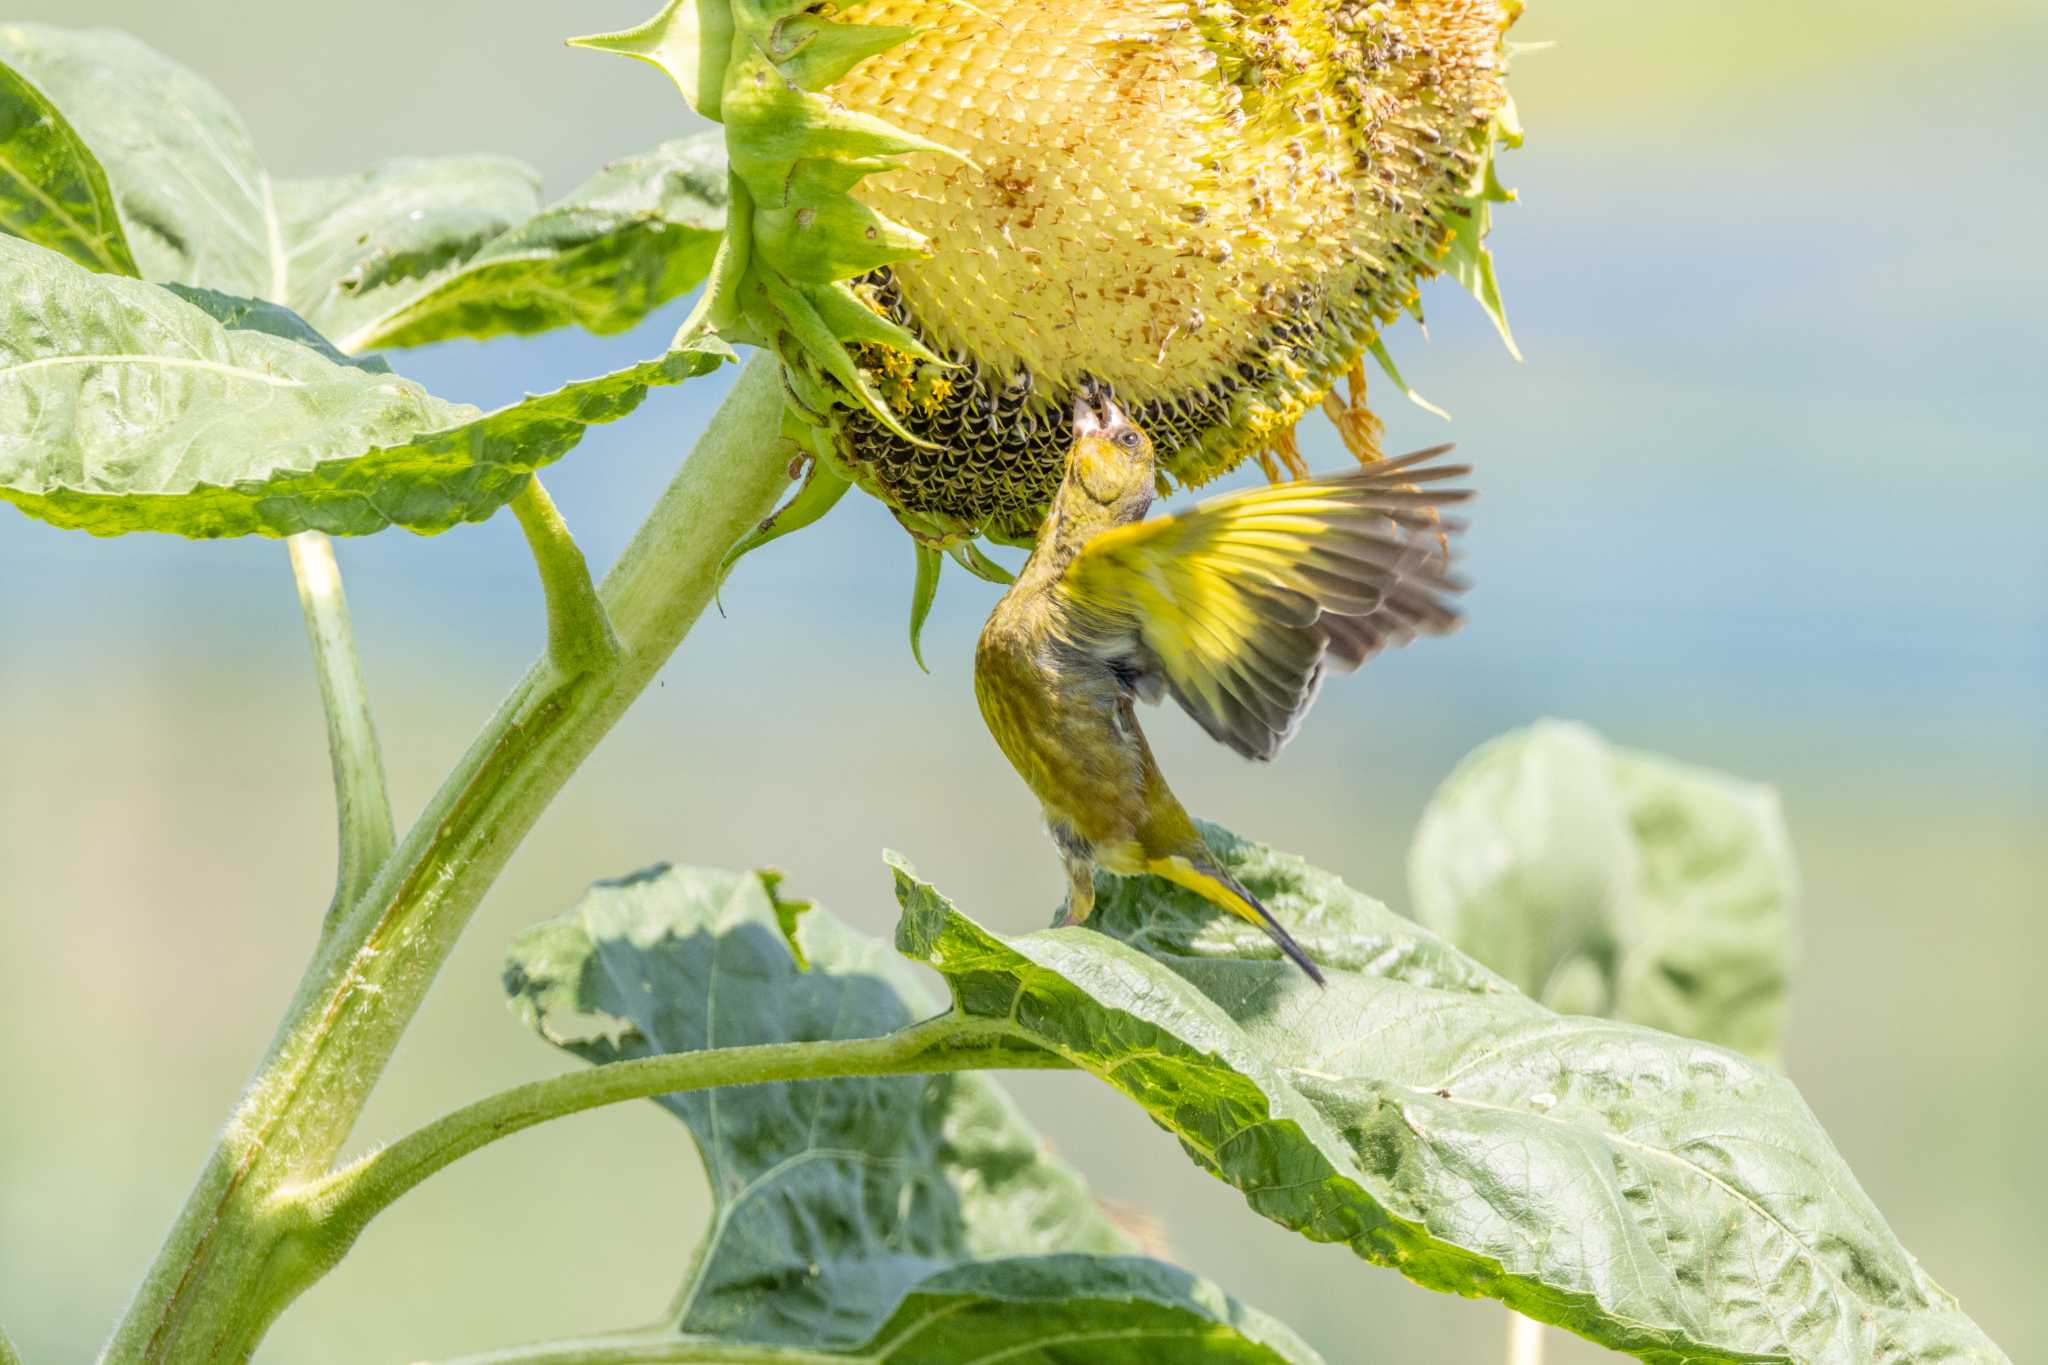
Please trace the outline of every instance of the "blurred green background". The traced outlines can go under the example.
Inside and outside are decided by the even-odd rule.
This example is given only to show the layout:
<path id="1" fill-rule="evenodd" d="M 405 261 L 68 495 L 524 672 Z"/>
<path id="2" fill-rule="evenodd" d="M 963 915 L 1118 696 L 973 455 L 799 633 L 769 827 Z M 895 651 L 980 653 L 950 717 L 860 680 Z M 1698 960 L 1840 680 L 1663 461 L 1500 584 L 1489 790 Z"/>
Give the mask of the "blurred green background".
<path id="1" fill-rule="evenodd" d="M 1239 764 L 1170 711 L 1151 722 L 1167 767 L 1199 812 L 1307 856 L 1402 906 L 1406 839 L 1433 784 L 1478 740 L 1548 713 L 1588 720 L 1618 740 L 1780 784 L 1809 888 L 1788 1066 L 1903 1239 L 2017 1361 L 2048 1358 L 2040 1142 L 2048 1108 L 2048 1007 L 2037 958 L 2048 848 L 2048 508 L 2039 402 L 2047 288 L 2039 0 L 1538 0 L 1516 36 L 1558 45 L 1522 58 L 1515 82 L 1532 141 L 1504 165 L 1524 202 L 1499 214 L 1496 244 L 1525 364 L 1510 361 L 1469 299 L 1433 286 L 1429 340 L 1405 326 L 1391 341 L 1412 382 L 1457 415 L 1453 427 L 1382 395 L 1393 450 L 1454 436 L 1479 467 L 1470 627 L 1327 690 L 1302 739 L 1271 769 Z M 290 991 L 329 889 L 331 817 L 315 692 L 282 546 L 69 537 L 5 512 L 0 523 L 0 1316 L 32 1364 L 87 1359 L 153 1249 Z M 663 859 L 786 868 L 792 888 L 879 932 L 894 920 L 879 848 L 897 847 L 983 918 L 1012 929 L 1042 924 L 1061 887 L 1031 802 L 980 730 L 969 691 L 970 643 L 994 589 L 952 574 L 925 640 L 933 676 L 915 671 L 904 643 L 911 551 L 876 504 L 852 498 L 822 526 L 752 559 L 664 676 L 563 795 L 472 925 L 361 1127 L 367 1144 L 486 1091 L 563 1066 L 503 1011 L 497 977 L 504 942 L 569 903 L 588 880 Z M 225 88 L 277 173 L 339 173 L 394 154 L 505 151 L 540 165 L 554 191 L 686 124 L 656 72 L 560 47 L 561 36 L 637 21 L 647 0 L 229 3 L 224 0 L 32 0 L 13 17 L 125 26 Z M 464 1162 L 397 1206 L 271 1335 L 264 1363 L 408 1360 L 651 1319 L 679 1281 L 703 1218 L 702 1179 L 682 1128 L 648 1105 L 555 1123 Z M 1082 1078 L 1022 1077 L 1015 1085 L 1053 1142 L 1109 1196 L 1150 1211 L 1183 1261 L 1293 1324 L 1336 1362 L 1499 1360 L 1506 1317 L 1496 1306 L 1441 1297 L 1259 1221 L 1132 1110 Z M 428 541 L 395 534 L 340 546 L 402 815 L 415 809 L 540 641 L 538 591 L 506 518 Z M 633 420 L 598 430 L 548 482 L 596 560 L 608 562 L 715 402 L 722 379 L 655 396 Z M 675 313 L 625 337 L 450 345 L 394 358 L 441 394 L 488 404 L 655 353 Z M 1554 1359 L 1590 1362 L 1598 1352 L 1554 1337 Z"/>

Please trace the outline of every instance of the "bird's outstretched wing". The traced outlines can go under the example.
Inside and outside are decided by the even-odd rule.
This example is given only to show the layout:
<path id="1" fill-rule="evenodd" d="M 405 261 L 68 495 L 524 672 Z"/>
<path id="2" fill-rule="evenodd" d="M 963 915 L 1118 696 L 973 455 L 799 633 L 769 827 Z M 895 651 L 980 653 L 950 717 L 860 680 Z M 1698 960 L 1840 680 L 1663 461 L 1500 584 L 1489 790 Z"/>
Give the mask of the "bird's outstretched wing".
<path id="1" fill-rule="evenodd" d="M 1327 667 L 1350 672 L 1383 647 L 1454 629 L 1460 618 L 1446 600 L 1464 586 L 1450 575 L 1444 537 L 1462 527 L 1441 517 L 1440 508 L 1469 498 L 1470 490 L 1440 486 L 1470 473 L 1468 466 L 1432 462 L 1450 446 L 1377 462 L 1352 473 L 1250 490 L 1207 500 L 1186 512 L 1107 530 L 1087 542 L 1058 585 L 1078 645 L 1108 662 L 1148 701 L 1167 690 L 1208 733 L 1250 759 L 1271 759 L 1297 728 Z"/>

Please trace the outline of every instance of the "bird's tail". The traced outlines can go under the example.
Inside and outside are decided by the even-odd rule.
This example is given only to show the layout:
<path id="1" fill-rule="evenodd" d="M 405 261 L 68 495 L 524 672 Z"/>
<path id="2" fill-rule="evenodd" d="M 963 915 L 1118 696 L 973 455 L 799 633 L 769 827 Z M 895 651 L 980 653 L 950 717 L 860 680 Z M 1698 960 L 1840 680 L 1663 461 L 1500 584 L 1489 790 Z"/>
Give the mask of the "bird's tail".
<path id="1" fill-rule="evenodd" d="M 1146 868 L 1150 873 L 1191 890 L 1218 907 L 1257 925 L 1275 941 L 1286 956 L 1320 986 L 1326 985 L 1325 979 L 1315 964 L 1259 900 L 1232 875 L 1203 855 L 1175 854 L 1149 861 Z"/>

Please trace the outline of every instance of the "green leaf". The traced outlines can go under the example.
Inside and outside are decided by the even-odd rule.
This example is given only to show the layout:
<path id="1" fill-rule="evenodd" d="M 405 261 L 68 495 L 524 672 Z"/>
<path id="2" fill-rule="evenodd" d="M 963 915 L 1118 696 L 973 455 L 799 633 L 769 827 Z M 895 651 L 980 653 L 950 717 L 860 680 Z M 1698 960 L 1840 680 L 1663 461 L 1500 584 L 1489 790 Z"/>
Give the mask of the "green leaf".
<path id="1" fill-rule="evenodd" d="M 1775 794 L 1766 787 L 1612 747 L 1584 726 L 1549 721 L 1486 744 L 1453 771 L 1424 814 L 1411 854 L 1409 872 L 1414 915 L 1560 1012 L 1606 1015 L 1776 1060 L 1781 1042 L 1797 893 L 1796 869 Z"/>
<path id="2" fill-rule="evenodd" d="M 351 352 L 377 346 L 412 346 L 452 338 L 535 333 L 570 324 L 604 335 L 624 330 L 705 279 L 722 233 L 727 184 L 721 142 L 714 134 L 667 141 L 650 152 L 619 159 L 551 207 L 537 211 L 531 173 L 514 163 L 476 158 L 395 161 L 353 178 L 283 183 L 278 190 L 294 255 L 293 297 L 308 317 Z"/>
<path id="3" fill-rule="evenodd" d="M 682 138 L 617 161 L 552 206 L 542 208 L 537 175 L 522 163 L 499 157 L 403 158 L 352 176 L 276 181 L 263 171 L 245 127 L 225 98 L 194 73 L 120 32 L 17 25 L 0 30 L 0 56 L 37 80 L 76 132 L 77 155 L 105 164 L 101 181 L 129 223 L 142 276 L 287 305 L 347 351 L 579 326 L 607 334 L 625 329 L 703 280 L 721 235 L 727 182 L 718 136 Z M 0 80 L 0 128 L 6 127 L 6 85 Z"/>
<path id="4" fill-rule="evenodd" d="M 965 1359 L 1309 1363 L 1318 1358 L 1288 1331 L 1184 1272 L 1137 1256 L 992 1080 L 966 1073 L 767 1084 L 666 1096 L 657 1101 L 687 1125 L 703 1158 L 715 1211 L 690 1279 L 662 1329 L 618 1339 L 622 1350 L 691 1338 L 872 1360 L 885 1354 L 896 1365 L 955 1365 Z M 709 1047 L 883 1036 L 932 1012 L 922 987 L 884 944 L 854 933 L 823 912 L 781 899 L 773 875 L 662 868 L 595 887 L 571 913 L 530 930 L 511 946 L 505 980 L 514 1009 L 546 1039 L 596 1064 Z"/>
<path id="5" fill-rule="evenodd" d="M 0 58 L 32 79 L 64 115 L 102 165 L 126 224 L 128 240 L 143 278 L 202 286 L 237 295 L 286 302 L 287 252 L 270 186 L 240 116 L 217 90 L 197 75 L 122 32 L 105 29 L 75 30 L 37 24 L 0 26 Z"/>
<path id="6" fill-rule="evenodd" d="M 1256 1211 L 1315 1240 L 1337 1242 L 1432 1289 L 1499 1299 L 1520 1312 L 1653 1362 L 1997 1362 L 2006 1359 L 1901 1247 L 1789 1082 L 1775 1070 L 1735 1053 L 1626 1024 L 1558 1016 L 1434 935 L 1305 863 L 1209 829 L 1210 846 L 1324 967 L 1328 989 L 1309 984 L 1258 930 L 1157 879 L 1104 880 L 1091 925 L 1005 938 L 982 929 L 897 861 L 900 948 L 944 974 L 963 1015 L 1013 1022 L 1017 1035 L 1091 1071 L 1145 1107 L 1199 1165 L 1240 1189 Z"/>
<path id="7" fill-rule="evenodd" d="M 374 343 L 352 334 L 376 330 L 389 315 L 421 297 L 494 242 L 533 216 L 541 204 L 538 174 L 516 160 L 495 155 L 392 159 L 356 174 L 278 182 L 275 193 L 280 233 L 292 249 L 286 297 L 313 323 L 349 350 Z"/>
<path id="8" fill-rule="evenodd" d="M 10 287 L 0 298 L 0 497 L 55 525 L 111 535 L 147 529 L 203 538 L 319 531 L 363 535 L 395 524 L 426 533 L 487 517 L 522 489 L 529 474 L 573 449 L 588 426 L 624 416 L 654 387 L 715 368 L 730 352 L 714 342 L 687 346 L 655 360 L 486 413 L 436 398 L 411 381 L 346 363 L 273 333 L 282 324 L 276 311 L 252 307 L 247 315 L 268 329 L 231 328 L 164 287 L 89 272 L 48 250 L 0 236 L 0 270 Z M 211 313 L 231 313 L 234 301 L 210 296 Z"/>
<path id="9" fill-rule="evenodd" d="M 254 331 L 292 341 L 312 349 L 334 363 L 382 374 L 392 373 L 390 365 L 379 356 L 357 357 L 343 352 L 290 308 L 263 300 L 245 298 L 193 286 L 167 284 L 164 289 L 200 309 L 230 330 Z"/>
<path id="10" fill-rule="evenodd" d="M 0 230 L 62 253 L 87 268 L 125 275 L 138 274 L 103 167 L 61 113 L 31 81 L 10 67 L 0 63 Z"/>
<path id="11" fill-rule="evenodd" d="M 1044 1362 L 1086 1361 L 1088 1365 L 1278 1365 L 1282 1362 L 1312 1362 L 1321 1359 L 1286 1328 L 1177 1267 L 1138 1257 L 1048 1255 L 968 1264 L 930 1277 L 902 1299 L 887 1322 L 848 1354 L 864 1362 L 885 1356 L 890 1365 L 960 1365 L 971 1361 Z"/>

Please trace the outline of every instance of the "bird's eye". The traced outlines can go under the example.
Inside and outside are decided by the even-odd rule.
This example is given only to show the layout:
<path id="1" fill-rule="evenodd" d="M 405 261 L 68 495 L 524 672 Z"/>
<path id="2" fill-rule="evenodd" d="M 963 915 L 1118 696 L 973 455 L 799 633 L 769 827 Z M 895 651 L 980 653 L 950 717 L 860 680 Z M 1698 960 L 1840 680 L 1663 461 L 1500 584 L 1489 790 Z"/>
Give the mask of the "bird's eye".
<path id="1" fill-rule="evenodd" d="M 1117 434 L 1115 439 L 1120 446 L 1127 450 L 1135 451 L 1140 446 L 1140 434 L 1135 430 L 1127 429 Z"/>

